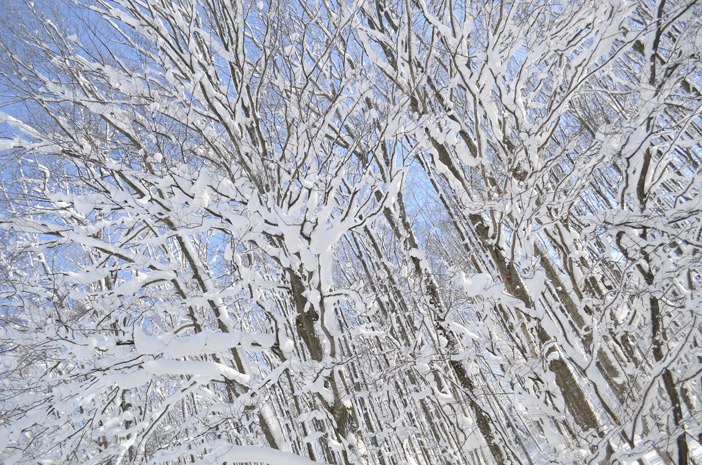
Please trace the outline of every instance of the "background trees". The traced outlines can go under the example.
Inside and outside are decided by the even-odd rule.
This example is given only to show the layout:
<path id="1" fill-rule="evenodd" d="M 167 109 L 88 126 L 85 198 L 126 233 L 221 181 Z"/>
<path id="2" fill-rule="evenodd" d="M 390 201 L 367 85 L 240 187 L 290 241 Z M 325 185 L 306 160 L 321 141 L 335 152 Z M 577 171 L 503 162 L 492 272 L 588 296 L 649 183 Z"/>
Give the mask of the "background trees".
<path id="1" fill-rule="evenodd" d="M 1 395 L 3 453 L 7 462 L 154 463 L 306 462 L 351 463 L 601 463 L 639 459 L 650 451 L 668 463 L 687 463 L 700 440 L 700 107 L 700 10 L 693 2 L 566 3 L 370 2 L 348 3 L 94 0 L 50 9 L 48 4 L 16 3 L 5 9 L 1 34 L 2 156 Z"/>

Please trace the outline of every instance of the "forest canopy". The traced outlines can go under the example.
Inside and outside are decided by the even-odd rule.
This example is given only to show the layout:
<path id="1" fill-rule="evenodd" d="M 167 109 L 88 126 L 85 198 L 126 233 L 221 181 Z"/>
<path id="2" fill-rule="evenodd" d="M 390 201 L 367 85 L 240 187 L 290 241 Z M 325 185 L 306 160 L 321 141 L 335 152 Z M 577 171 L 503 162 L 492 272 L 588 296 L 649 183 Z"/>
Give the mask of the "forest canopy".
<path id="1" fill-rule="evenodd" d="M 388 465 L 690 463 L 702 446 L 702 7 L 694 1 L 557 0 L 553 1 L 381 0 L 5 0 L 0 11 L 0 464 L 230 464 L 234 463 Z"/>

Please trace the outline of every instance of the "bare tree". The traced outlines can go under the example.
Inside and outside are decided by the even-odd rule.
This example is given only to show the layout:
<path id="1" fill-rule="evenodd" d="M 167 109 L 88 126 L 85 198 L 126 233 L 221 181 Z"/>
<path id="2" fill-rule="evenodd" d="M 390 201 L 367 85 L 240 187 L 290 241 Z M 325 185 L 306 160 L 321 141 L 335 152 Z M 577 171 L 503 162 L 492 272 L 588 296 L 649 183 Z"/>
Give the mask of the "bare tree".
<path id="1" fill-rule="evenodd" d="M 0 314 L 0 447 L 11 464 L 47 459 L 65 463 L 329 463 L 394 465 L 404 463 L 614 463 L 654 454 L 667 463 L 691 464 L 700 440 L 700 194 L 700 61 L 702 29 L 699 6 L 690 2 L 384 2 L 236 2 L 228 0 L 88 0 L 56 5 L 15 2 L 3 12 L 0 33 L 0 152 L 2 159 Z"/>

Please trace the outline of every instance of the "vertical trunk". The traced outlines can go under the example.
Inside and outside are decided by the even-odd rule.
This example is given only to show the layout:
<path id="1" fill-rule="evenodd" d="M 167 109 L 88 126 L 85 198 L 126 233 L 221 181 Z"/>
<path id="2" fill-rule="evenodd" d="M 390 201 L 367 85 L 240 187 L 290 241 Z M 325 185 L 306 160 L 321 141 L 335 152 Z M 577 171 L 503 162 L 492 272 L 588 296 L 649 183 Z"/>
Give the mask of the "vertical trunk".
<path id="1" fill-rule="evenodd" d="M 311 288 L 299 273 L 287 267 L 285 271 L 290 283 L 290 289 L 297 313 L 296 320 L 297 332 L 304 342 L 312 360 L 316 362 L 322 362 L 327 356 L 334 360 L 336 356 L 336 350 L 335 343 L 331 335 L 325 332 L 330 348 L 329 353 L 325 354 L 322 338 L 318 327 L 320 318 L 325 318 L 324 295 L 320 294 L 319 302 L 314 306 L 307 297 Z M 353 426 L 355 422 L 353 418 L 359 416 L 346 407 L 342 400 L 340 387 L 337 378 L 336 370 L 332 369 L 329 374 L 324 375 L 324 386 L 331 391 L 332 397 L 331 401 L 318 393 L 317 400 L 324 410 L 330 414 L 334 421 L 334 429 L 333 433 L 336 441 L 344 445 L 344 450 L 340 452 L 343 462 L 348 465 L 355 463 L 364 463 L 365 459 L 361 457 Z M 333 311 L 333 309 L 326 309 L 326 311 Z"/>
<path id="2" fill-rule="evenodd" d="M 423 284 L 423 289 L 433 313 L 436 319 L 434 329 L 439 337 L 447 341 L 447 349 L 450 367 L 461 385 L 465 391 L 469 406 L 482 436 L 486 442 L 493 458 L 498 463 L 505 463 L 508 457 L 501 444 L 503 440 L 497 436 L 494 426 L 493 421 L 476 399 L 477 388 L 462 362 L 451 358 L 451 354 L 459 353 L 460 346 L 454 334 L 444 326 L 447 310 L 444 305 L 436 282 L 425 261 L 421 258 L 423 255 L 410 225 L 404 206 L 402 195 L 398 194 L 397 206 L 395 210 L 400 218 L 396 219 L 393 212 L 388 209 L 385 210 L 385 216 L 399 240 L 403 242 L 406 255 L 413 265 L 415 273 Z"/>
<path id="3" fill-rule="evenodd" d="M 537 242 L 536 249 L 540 257 L 540 262 L 546 273 L 547 277 L 571 319 L 575 324 L 577 329 L 581 330 L 586 326 L 585 317 L 580 313 L 580 308 L 575 302 L 575 297 L 566 291 L 566 286 L 561 280 L 554 263 L 546 251 Z M 615 394 L 620 403 L 624 403 L 627 395 L 626 387 L 622 382 L 618 381 L 623 375 L 616 362 L 612 358 L 612 353 L 599 348 L 596 353 L 597 365 L 611 389 Z M 591 338 L 582 338 L 585 347 L 590 347 L 592 342 Z"/>
<path id="4" fill-rule="evenodd" d="M 659 300 L 651 295 L 650 299 L 652 330 L 652 351 L 656 362 L 660 363 L 664 358 L 663 347 L 665 343 L 665 336 L 662 324 L 662 318 Z M 661 374 L 664 387 L 671 403 L 674 423 L 677 428 L 681 427 L 683 419 L 683 414 L 681 400 L 675 385 L 672 372 L 667 368 Z M 683 430 L 678 436 L 676 440 L 677 458 L 679 465 L 687 465 L 689 457 L 689 450 L 686 438 L 686 434 Z"/>
<path id="5" fill-rule="evenodd" d="M 578 381 L 563 358 L 555 342 L 539 323 L 537 333 L 541 345 L 548 348 L 544 356 L 548 362 L 549 369 L 556 376 L 556 383 L 560 389 L 567 406 L 578 426 L 584 431 L 596 430 L 598 426 L 597 416 L 592 406 L 585 396 Z M 484 225 L 482 217 L 478 215 L 469 216 L 477 233 L 482 240 L 484 249 L 488 250 L 498 270 L 507 290 L 521 301 L 526 308 L 533 309 L 534 305 L 521 277 L 516 267 L 505 258 L 503 253 L 493 243 L 489 235 L 488 228 Z M 529 341 L 531 336 L 526 327 L 526 323 L 522 323 L 522 330 Z"/>

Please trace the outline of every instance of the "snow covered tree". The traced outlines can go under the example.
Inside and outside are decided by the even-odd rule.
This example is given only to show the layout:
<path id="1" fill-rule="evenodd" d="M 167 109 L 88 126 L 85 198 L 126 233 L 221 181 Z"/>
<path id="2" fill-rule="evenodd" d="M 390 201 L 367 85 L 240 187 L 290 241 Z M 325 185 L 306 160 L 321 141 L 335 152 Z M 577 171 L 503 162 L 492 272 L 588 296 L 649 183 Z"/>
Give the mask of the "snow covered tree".
<path id="1" fill-rule="evenodd" d="M 667 463 L 690 464 L 701 440 L 702 324 L 701 264 L 702 192 L 702 9 L 693 2 L 538 2 L 394 1 L 84 0 L 38 3 L 16 0 L 5 5 L 0 22 L 0 155 L 3 165 L 0 211 L 0 446 L 4 463 L 338 463 L 342 464 L 569 463 L 643 462 L 652 454 Z"/>

